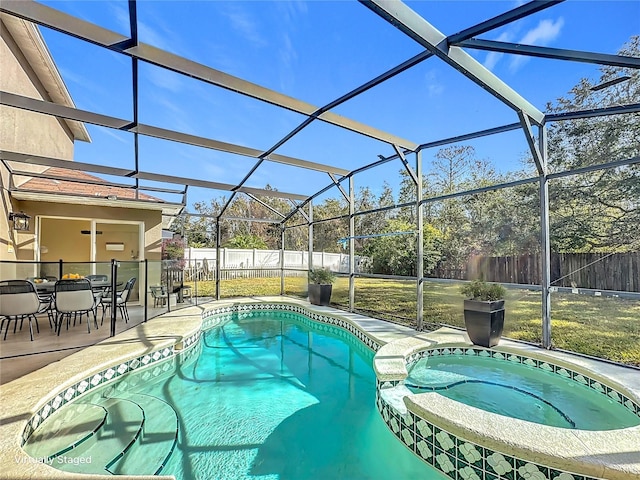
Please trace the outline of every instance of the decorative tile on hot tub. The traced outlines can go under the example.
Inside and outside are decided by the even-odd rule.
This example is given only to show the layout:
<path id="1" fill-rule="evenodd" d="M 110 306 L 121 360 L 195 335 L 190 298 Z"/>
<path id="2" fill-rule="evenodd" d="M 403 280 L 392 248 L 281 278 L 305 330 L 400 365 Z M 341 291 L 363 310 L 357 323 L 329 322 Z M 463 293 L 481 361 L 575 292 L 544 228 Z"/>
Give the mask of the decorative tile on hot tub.
<path id="1" fill-rule="evenodd" d="M 483 480 L 483 472 L 481 469 L 472 467 L 468 465 L 464 465 L 458 464 L 458 480 Z"/>
<path id="2" fill-rule="evenodd" d="M 496 475 L 492 473 L 485 471 L 484 472 L 484 480 L 499 480 L 499 477 Z"/>
<path id="3" fill-rule="evenodd" d="M 549 469 L 549 480 L 584 480 L 585 477 L 579 476 L 573 474 L 552 469 Z"/>
<path id="4" fill-rule="evenodd" d="M 388 423 L 392 432 L 397 436 L 400 437 L 400 422 L 399 422 L 397 417 L 392 415 Z"/>
<path id="5" fill-rule="evenodd" d="M 415 425 L 417 435 L 428 441 L 433 443 L 433 430 L 431 425 L 426 421 L 422 419 L 417 419 Z"/>
<path id="6" fill-rule="evenodd" d="M 513 479 L 515 478 L 514 469 L 514 459 L 511 457 L 503 455 L 485 448 L 485 470 L 490 473 L 506 478 Z"/>
<path id="7" fill-rule="evenodd" d="M 431 444 L 422 440 L 416 440 L 416 448 L 415 450 L 419 457 L 428 463 L 432 465 L 434 461 L 433 456 L 433 448 Z"/>
<path id="8" fill-rule="evenodd" d="M 457 464 L 456 458 L 448 454 L 440 449 L 436 447 L 434 450 L 434 466 L 451 478 L 456 479 L 457 473 L 456 462 Z"/>
<path id="9" fill-rule="evenodd" d="M 415 434 L 410 430 L 406 429 L 402 429 L 400 437 L 402 441 L 407 447 L 413 451 L 415 451 L 416 446 L 415 443 Z"/>
<path id="10" fill-rule="evenodd" d="M 460 439 L 457 439 L 458 446 L 457 451 L 457 455 L 458 459 L 463 461 L 468 464 L 477 468 L 482 469 L 484 465 L 483 460 L 483 451 L 484 449 L 480 446 L 474 444 Z"/>
<path id="11" fill-rule="evenodd" d="M 549 468 L 545 467 L 518 459 L 516 459 L 516 474 L 517 472 L 516 480 L 551 480 L 549 476 Z"/>
<path id="12" fill-rule="evenodd" d="M 401 428 L 409 430 L 412 432 L 416 431 L 415 430 L 415 426 L 414 419 L 408 412 L 405 414 L 400 416 L 401 423 L 402 427 Z"/>
<path id="13" fill-rule="evenodd" d="M 438 429 L 434 427 L 434 444 L 438 447 L 447 452 L 451 453 L 455 452 L 455 437 L 444 431 Z"/>

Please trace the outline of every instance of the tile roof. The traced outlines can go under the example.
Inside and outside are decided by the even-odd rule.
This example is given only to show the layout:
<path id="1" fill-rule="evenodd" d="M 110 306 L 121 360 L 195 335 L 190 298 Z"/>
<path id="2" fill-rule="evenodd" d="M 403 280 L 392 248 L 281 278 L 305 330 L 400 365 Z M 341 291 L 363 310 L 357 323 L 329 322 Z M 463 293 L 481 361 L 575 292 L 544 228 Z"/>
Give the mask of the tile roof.
<path id="1" fill-rule="evenodd" d="M 92 196 L 99 197 L 116 196 L 120 199 L 126 199 L 135 200 L 135 189 L 89 183 L 73 182 L 60 180 L 34 177 L 29 180 L 20 186 L 18 190 L 40 191 L 48 193 L 60 193 L 84 196 Z M 102 178 L 80 171 L 54 167 L 49 167 L 43 173 L 47 175 L 70 178 L 77 180 L 104 181 Z M 159 202 L 164 202 L 164 200 L 140 192 L 138 198 L 140 200 Z M 26 172 L 23 176 L 29 176 Z"/>

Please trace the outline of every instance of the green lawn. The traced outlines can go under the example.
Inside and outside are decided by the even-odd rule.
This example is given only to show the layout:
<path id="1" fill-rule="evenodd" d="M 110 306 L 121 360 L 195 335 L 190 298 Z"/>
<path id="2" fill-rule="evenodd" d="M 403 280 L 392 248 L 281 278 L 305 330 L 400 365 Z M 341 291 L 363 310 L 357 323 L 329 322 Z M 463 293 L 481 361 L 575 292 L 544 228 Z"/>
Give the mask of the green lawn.
<path id="1" fill-rule="evenodd" d="M 574 351 L 628 364 L 640 366 L 640 301 L 625 299 L 554 293 L 552 297 L 552 337 L 554 347 Z M 369 279 L 357 279 L 355 285 L 355 308 L 369 315 L 413 326 L 416 321 L 415 283 L 408 281 Z M 541 320 L 541 296 L 539 292 L 517 289 L 508 289 L 507 297 L 504 336 L 540 344 L 542 335 Z M 463 327 L 463 297 L 459 292 L 459 284 L 454 283 L 426 282 L 424 288 L 424 324 L 431 327 L 443 324 Z M 275 295 L 280 294 L 280 278 L 260 278 L 256 279 L 235 279 L 221 282 L 221 297 L 225 298 L 238 296 Z M 339 277 L 334 285 L 332 303 L 342 308 L 348 308 L 348 279 Z M 285 278 L 285 294 L 306 297 L 306 278 Z M 199 296 L 215 296 L 215 282 L 198 282 L 198 292 Z"/>

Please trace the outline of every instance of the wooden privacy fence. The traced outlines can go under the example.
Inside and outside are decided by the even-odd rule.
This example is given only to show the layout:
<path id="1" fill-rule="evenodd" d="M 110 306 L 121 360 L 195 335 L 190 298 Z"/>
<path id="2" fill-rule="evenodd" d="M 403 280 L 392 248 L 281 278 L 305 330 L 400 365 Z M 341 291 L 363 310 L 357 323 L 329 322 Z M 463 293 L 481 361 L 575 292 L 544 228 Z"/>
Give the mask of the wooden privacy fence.
<path id="1" fill-rule="evenodd" d="M 551 284 L 555 286 L 634 292 L 640 292 L 640 252 L 610 254 L 602 253 L 551 253 Z M 526 255 L 502 257 L 492 257 L 474 256 L 470 258 L 466 270 L 458 269 L 437 269 L 434 275 L 441 278 L 464 279 L 482 278 L 493 282 L 541 285 L 541 266 L 539 254 L 526 254 Z"/>

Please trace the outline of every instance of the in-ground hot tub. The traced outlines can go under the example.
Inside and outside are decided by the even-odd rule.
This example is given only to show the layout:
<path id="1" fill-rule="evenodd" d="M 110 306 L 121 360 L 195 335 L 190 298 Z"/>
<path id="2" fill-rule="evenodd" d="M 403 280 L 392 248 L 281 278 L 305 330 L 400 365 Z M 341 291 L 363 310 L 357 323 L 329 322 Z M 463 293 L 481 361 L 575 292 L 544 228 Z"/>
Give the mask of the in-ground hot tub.
<path id="1" fill-rule="evenodd" d="M 456 354 L 450 350 L 451 354 L 443 355 L 437 350 L 407 366 L 409 376 L 403 382 L 413 393 L 436 392 L 443 396 L 489 412 L 554 427 L 588 430 L 606 430 L 626 428 L 640 425 L 640 419 L 633 410 L 623 404 L 619 393 L 595 381 L 589 382 L 583 374 L 572 375 L 568 369 L 532 359 L 515 356 L 495 355 L 481 349 L 477 355 L 474 349 L 465 349 L 466 354 Z"/>
<path id="2" fill-rule="evenodd" d="M 500 479 L 521 480 L 588 480 L 602 478 L 616 480 L 640 479 L 640 407 L 635 393 L 603 375 L 590 371 L 585 360 L 579 362 L 553 356 L 543 351 L 514 345 L 488 349 L 461 343 L 437 343 L 450 340 L 456 334 L 435 332 L 420 339 L 404 339 L 383 346 L 376 354 L 374 365 L 378 379 L 377 407 L 388 426 L 404 445 L 425 461 L 455 479 L 474 480 Z M 556 397 L 557 389 L 564 393 Z"/>

